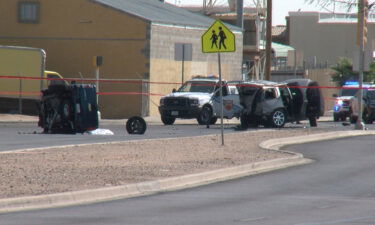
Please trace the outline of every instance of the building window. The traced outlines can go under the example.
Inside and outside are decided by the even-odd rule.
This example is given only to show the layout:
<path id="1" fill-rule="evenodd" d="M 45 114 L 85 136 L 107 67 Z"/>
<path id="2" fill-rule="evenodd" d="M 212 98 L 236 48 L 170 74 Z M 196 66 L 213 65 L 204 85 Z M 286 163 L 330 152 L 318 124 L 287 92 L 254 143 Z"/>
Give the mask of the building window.
<path id="1" fill-rule="evenodd" d="M 37 2 L 28 2 L 24 1 L 26 2 L 19 2 L 18 7 L 18 19 L 20 23 L 38 23 L 39 21 L 40 4 Z"/>

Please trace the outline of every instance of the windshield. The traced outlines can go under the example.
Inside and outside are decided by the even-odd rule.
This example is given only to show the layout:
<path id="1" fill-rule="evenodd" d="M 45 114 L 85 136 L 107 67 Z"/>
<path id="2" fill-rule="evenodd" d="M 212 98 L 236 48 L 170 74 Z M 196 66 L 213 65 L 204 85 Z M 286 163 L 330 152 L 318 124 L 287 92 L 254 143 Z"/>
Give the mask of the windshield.
<path id="1" fill-rule="evenodd" d="M 189 81 L 185 83 L 179 88 L 178 92 L 194 92 L 209 93 L 213 93 L 215 88 L 215 82 L 205 81 L 197 81 L 191 82 L 193 81 Z"/>
<path id="2" fill-rule="evenodd" d="M 342 89 L 341 91 L 341 95 L 339 96 L 355 96 L 358 91 L 359 90 L 355 88 L 353 89 Z"/>

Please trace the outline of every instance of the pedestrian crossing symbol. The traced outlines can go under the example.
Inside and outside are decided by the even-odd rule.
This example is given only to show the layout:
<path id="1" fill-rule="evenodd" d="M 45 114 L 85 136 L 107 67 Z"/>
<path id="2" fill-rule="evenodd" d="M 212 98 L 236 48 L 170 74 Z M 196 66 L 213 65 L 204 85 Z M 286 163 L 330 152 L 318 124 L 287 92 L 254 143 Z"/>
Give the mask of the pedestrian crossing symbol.
<path id="1" fill-rule="evenodd" d="M 205 53 L 229 52 L 235 52 L 235 36 L 220 20 L 216 20 L 205 33 L 201 36 L 202 46 L 202 52 Z"/>

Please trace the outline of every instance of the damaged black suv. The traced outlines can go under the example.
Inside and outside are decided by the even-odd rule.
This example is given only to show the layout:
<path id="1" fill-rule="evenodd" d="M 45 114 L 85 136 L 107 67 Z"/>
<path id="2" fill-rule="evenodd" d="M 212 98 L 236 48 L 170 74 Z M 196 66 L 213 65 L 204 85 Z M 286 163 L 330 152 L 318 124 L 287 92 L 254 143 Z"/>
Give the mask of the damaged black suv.
<path id="1" fill-rule="evenodd" d="M 240 102 L 244 109 L 243 110 L 241 116 L 241 127 L 246 128 L 251 126 L 255 127 L 259 125 L 280 128 L 284 126 L 286 122 L 293 122 L 308 119 L 311 126 L 318 126 L 316 121 L 324 112 L 324 101 L 319 89 L 317 83 L 308 79 L 295 79 L 291 80 L 288 80 L 282 83 L 278 83 L 269 81 L 243 81 L 237 85 L 240 97 Z"/>

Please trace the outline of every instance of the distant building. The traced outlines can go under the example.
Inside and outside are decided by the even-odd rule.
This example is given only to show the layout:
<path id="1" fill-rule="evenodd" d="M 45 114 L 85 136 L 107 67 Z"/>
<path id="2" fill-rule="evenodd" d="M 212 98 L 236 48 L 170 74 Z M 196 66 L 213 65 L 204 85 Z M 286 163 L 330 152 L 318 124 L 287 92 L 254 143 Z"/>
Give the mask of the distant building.
<path id="1" fill-rule="evenodd" d="M 337 63 L 340 57 L 345 57 L 354 60 L 357 58 L 357 21 L 356 14 L 330 13 L 308 12 L 289 12 L 290 26 L 289 35 L 290 45 L 295 48 L 303 59 L 304 65 L 307 68 L 315 68 L 328 67 Z M 375 25 L 375 21 L 373 15 L 370 14 L 368 26 L 368 41 L 366 46 L 366 50 L 371 56 L 374 49 Z"/>
<path id="2" fill-rule="evenodd" d="M 193 75 L 218 74 L 217 54 L 202 54 L 201 49 L 201 35 L 207 30 L 214 20 L 205 16 L 195 14 L 188 11 L 160 1 L 141 0 L 3 0 L 0 3 L 0 45 L 11 45 L 36 47 L 45 49 L 47 54 L 47 69 L 60 72 L 64 77 L 82 79 L 95 79 L 95 68 L 93 64 L 93 56 L 103 56 L 103 64 L 100 68 L 100 78 L 115 80 L 115 83 L 107 81 L 100 83 L 99 88 L 100 95 L 99 100 L 100 110 L 103 118 L 124 118 L 136 115 L 158 115 L 157 107 L 159 103 L 160 96 L 169 93 L 174 88 L 178 87 L 181 82 L 188 79 Z M 237 52 L 222 54 L 222 74 L 225 79 L 241 79 L 242 45 L 243 38 L 241 30 L 233 26 L 228 26 L 236 34 Z"/>

